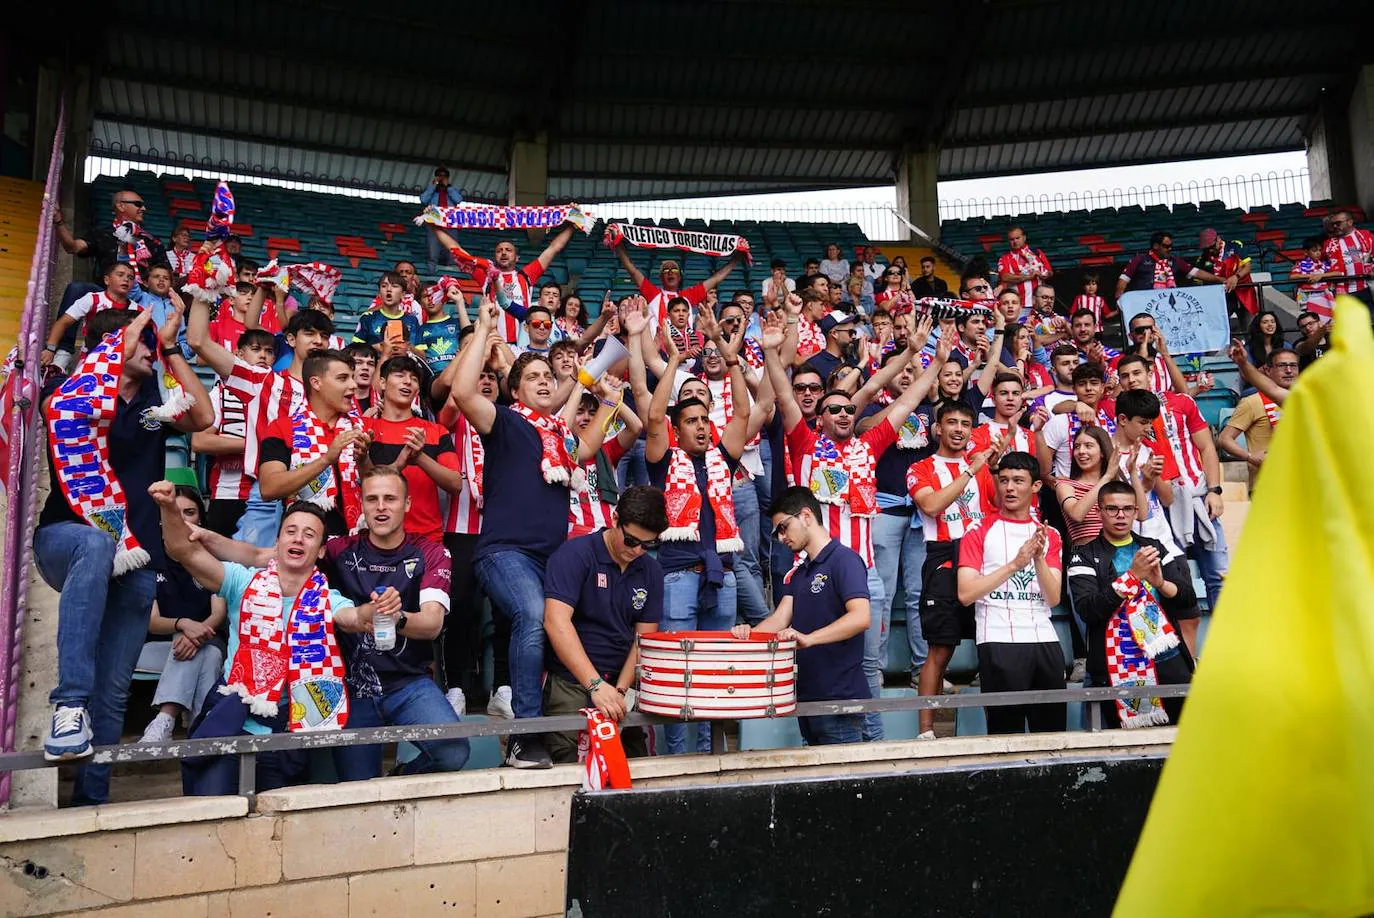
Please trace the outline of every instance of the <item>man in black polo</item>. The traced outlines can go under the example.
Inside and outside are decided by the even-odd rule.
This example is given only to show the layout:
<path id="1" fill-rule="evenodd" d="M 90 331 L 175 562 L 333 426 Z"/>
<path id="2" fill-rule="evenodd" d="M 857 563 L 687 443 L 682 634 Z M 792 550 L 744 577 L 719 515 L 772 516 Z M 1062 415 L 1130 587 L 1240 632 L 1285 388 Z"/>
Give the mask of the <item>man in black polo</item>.
<path id="1" fill-rule="evenodd" d="M 935 275 L 936 262 L 934 257 L 926 255 L 920 259 L 920 276 L 914 279 L 911 284 L 911 292 L 916 298 L 931 297 L 945 297 L 949 295 L 947 282 Z"/>
<path id="2" fill-rule="evenodd" d="M 112 263 L 121 262 L 133 263 L 140 284 L 146 282 L 148 268 L 159 264 L 171 268 L 163 243 L 143 228 L 146 205 L 139 193 L 127 188 L 116 192 L 112 199 L 112 222 L 102 225 L 96 220 L 88 232 L 80 237 L 74 237 L 60 212 L 55 213 L 53 220 L 61 244 L 66 253 L 95 259 L 95 277 L 101 277 Z"/>
<path id="3" fill-rule="evenodd" d="M 631 486 L 620 496 L 610 527 L 566 542 L 552 554 L 546 566 L 544 628 L 553 650 L 544 691 L 544 715 L 551 716 L 574 714 L 583 708 L 594 707 L 618 723 L 631 708 L 624 697 L 634 683 L 638 652 L 635 635 L 658 630 L 663 608 L 663 568 L 646 552 L 656 548 L 668 522 L 663 492 L 649 486 Z M 578 758 L 578 731 L 545 734 L 550 757 L 557 763 L 575 763 Z M 622 745 L 629 757 L 647 755 L 644 733 L 637 727 L 622 732 Z"/>
<path id="4" fill-rule="evenodd" d="M 775 533 L 794 553 L 805 552 L 805 560 L 795 569 L 775 612 L 756 627 L 758 631 L 776 633 L 779 639 L 797 641 L 797 698 L 798 702 L 859 699 L 872 697 L 863 666 L 865 630 L 869 627 L 870 605 L 867 568 L 857 553 L 832 539 L 818 500 L 808 487 L 792 487 L 783 492 L 769 509 Z M 808 745 L 862 742 L 864 714 L 799 716 L 801 734 Z M 752 629 L 747 625 L 737 625 L 732 631 L 737 638 L 749 638 Z"/>

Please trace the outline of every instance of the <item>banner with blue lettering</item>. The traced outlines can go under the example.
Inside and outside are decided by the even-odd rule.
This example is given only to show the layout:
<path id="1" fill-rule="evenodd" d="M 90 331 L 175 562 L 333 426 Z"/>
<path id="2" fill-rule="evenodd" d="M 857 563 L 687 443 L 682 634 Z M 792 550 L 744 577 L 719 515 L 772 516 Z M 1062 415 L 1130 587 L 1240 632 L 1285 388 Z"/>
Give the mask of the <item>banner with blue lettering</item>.
<path id="1" fill-rule="evenodd" d="M 590 210 L 574 205 L 530 206 L 509 206 L 464 204 L 450 207 L 429 206 L 413 220 L 416 225 L 432 224 L 447 229 L 505 230 L 510 229 L 554 229 L 567 222 L 589 235 L 596 220 Z"/>
<path id="2" fill-rule="evenodd" d="M 1119 299 L 1119 306 L 1126 329 L 1136 315 L 1147 314 L 1154 318 L 1156 324 L 1165 337 L 1169 351 L 1174 355 L 1214 353 L 1227 347 L 1231 339 L 1225 289 L 1222 285 L 1180 287 L 1126 292 Z"/>

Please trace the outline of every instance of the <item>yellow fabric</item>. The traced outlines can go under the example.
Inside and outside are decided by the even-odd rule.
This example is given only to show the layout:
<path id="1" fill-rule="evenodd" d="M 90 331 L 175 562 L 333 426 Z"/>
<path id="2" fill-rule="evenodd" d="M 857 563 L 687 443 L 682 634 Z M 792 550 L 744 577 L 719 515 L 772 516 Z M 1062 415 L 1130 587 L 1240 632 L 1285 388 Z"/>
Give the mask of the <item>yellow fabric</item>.
<path id="1" fill-rule="evenodd" d="M 1359 301 L 1343 296 L 1336 305 L 1333 350 L 1304 371 L 1290 394 L 1264 467 L 1265 488 L 1258 491 L 1240 540 L 1181 723 L 1113 915 L 1119 918 L 1243 918 L 1247 916 L 1353 916 L 1374 913 L 1374 491 L 1368 475 L 1374 424 L 1374 347 L 1369 312 Z"/>

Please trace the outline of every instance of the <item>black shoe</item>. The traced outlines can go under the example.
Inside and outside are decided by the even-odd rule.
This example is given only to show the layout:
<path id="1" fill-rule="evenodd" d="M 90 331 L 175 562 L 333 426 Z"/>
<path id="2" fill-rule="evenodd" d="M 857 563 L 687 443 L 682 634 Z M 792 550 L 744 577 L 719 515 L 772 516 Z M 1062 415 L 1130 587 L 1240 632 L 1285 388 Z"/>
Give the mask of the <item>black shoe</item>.
<path id="1" fill-rule="evenodd" d="M 514 735 L 509 742 L 506 760 L 506 765 L 519 769 L 546 769 L 552 767 L 552 760 L 543 743 L 542 737 L 537 734 Z"/>

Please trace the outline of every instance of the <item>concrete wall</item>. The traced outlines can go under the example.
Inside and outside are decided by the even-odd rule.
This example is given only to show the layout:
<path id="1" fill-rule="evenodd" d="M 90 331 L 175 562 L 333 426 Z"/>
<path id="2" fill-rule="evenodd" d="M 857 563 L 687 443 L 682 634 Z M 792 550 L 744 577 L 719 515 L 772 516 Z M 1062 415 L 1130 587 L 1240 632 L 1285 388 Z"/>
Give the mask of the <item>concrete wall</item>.
<path id="1" fill-rule="evenodd" d="M 1354 201 L 1368 213 L 1374 213 L 1374 65 L 1364 65 L 1359 72 L 1347 110 L 1351 157 L 1354 185 Z"/>
<path id="2" fill-rule="evenodd" d="M 570 800 L 581 779 L 578 766 L 562 766 L 546 771 L 493 770 L 292 789 L 261 794 L 256 815 L 247 815 L 243 797 L 180 799 L 0 817 L 0 914 L 11 916 L 93 915 L 108 918 L 235 918 L 299 916 L 450 915 L 459 918 L 540 918 L 564 913 L 564 876 Z M 678 786 L 891 772 L 962 764 L 1049 758 L 1154 754 L 1168 747 L 1173 727 L 1099 734 L 1076 733 L 954 739 L 636 760 L 631 769 L 637 786 Z"/>

